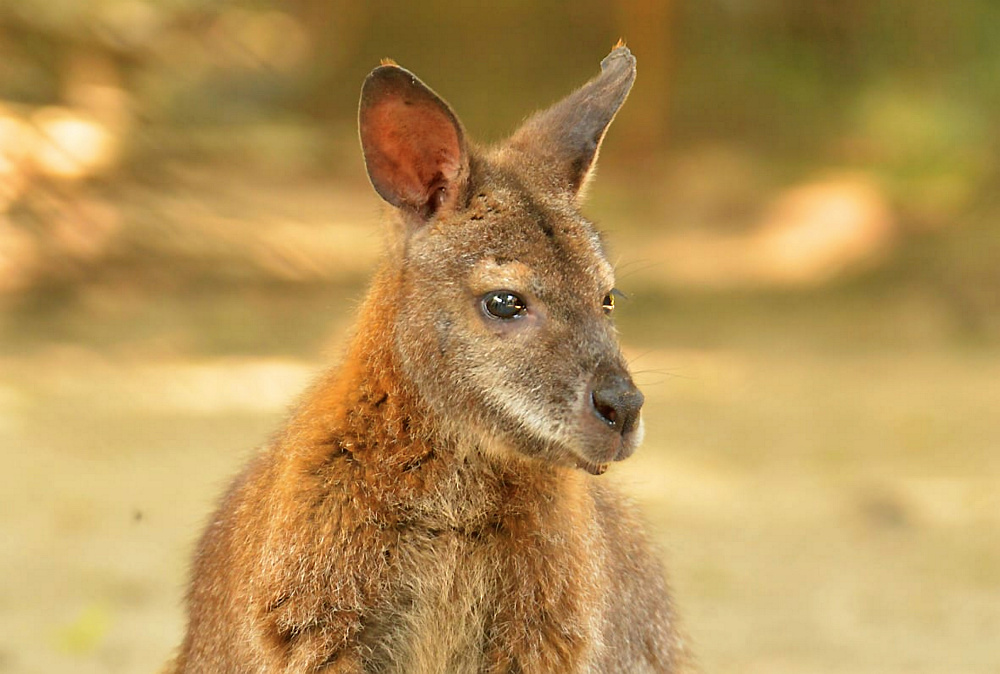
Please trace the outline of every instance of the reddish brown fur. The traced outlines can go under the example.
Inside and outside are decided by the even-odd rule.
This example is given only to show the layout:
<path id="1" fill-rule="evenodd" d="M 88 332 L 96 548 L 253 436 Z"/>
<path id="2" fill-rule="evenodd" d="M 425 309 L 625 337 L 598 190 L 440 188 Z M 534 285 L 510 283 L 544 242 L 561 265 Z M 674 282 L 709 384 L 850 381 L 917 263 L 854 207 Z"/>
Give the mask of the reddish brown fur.
<path id="1" fill-rule="evenodd" d="M 609 288 L 610 271 L 591 226 L 575 210 L 585 174 L 575 174 L 561 193 L 551 187 L 566 181 L 567 167 L 545 165 L 559 151 L 533 156 L 517 145 L 466 153 L 457 121 L 448 152 L 460 150 L 466 167 L 441 187 L 441 203 L 403 203 L 396 222 L 401 235 L 387 255 L 360 313 L 357 332 L 341 366 L 314 385 L 277 439 L 237 477 L 201 540 L 193 567 L 187 635 L 170 672 L 676 672 L 684 659 L 659 565 L 649 550 L 632 508 L 604 481 L 576 467 L 627 455 L 631 436 L 611 442 L 569 395 L 574 386 L 588 392 L 594 369 L 611 368 L 627 377 L 609 322 L 601 315 L 599 299 Z M 477 315 L 475 297 L 497 279 L 517 287 L 538 310 L 515 329 Z M 596 147 L 582 150 L 586 173 L 596 154 Z M 442 101 L 442 117 L 427 124 L 434 129 L 452 115 Z M 395 178 L 379 175 L 387 191 L 400 188 Z M 590 136 L 600 139 L 613 111 Z M 631 56 L 622 47 L 610 56 L 631 61 Z M 539 417 L 535 420 L 516 419 L 518 409 Z M 434 166 L 405 167 L 424 175 Z M 617 108 L 625 94 L 605 104 Z"/>

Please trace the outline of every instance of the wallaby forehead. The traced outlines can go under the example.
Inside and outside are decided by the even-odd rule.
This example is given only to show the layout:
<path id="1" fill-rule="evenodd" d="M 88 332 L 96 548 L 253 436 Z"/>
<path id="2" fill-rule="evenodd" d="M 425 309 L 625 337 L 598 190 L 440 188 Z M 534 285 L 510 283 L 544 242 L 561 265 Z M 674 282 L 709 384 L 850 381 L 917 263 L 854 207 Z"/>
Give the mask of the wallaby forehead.
<path id="1" fill-rule="evenodd" d="M 591 278 L 602 288 L 610 288 L 614 283 L 613 266 L 608 262 L 602 239 L 593 224 L 584 217 L 571 202 L 541 191 L 532 190 L 530 184 L 512 172 L 499 170 L 488 176 L 482 176 L 479 189 L 472 194 L 467 216 L 471 222 L 479 222 L 484 229 L 483 235 L 494 255 L 526 264 L 538 273 L 557 276 L 568 275 L 579 283 Z"/>

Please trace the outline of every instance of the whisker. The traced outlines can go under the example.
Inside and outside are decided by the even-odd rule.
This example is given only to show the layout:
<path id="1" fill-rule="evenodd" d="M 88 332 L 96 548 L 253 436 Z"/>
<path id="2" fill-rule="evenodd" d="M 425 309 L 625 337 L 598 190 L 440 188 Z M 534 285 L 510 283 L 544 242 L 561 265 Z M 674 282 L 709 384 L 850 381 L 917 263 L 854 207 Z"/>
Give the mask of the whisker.
<path id="1" fill-rule="evenodd" d="M 638 273 L 663 266 L 665 262 L 661 260 L 636 259 L 626 263 L 620 266 L 616 266 L 616 272 L 620 278 L 625 279 Z M 640 264 L 644 266 L 635 267 Z"/>

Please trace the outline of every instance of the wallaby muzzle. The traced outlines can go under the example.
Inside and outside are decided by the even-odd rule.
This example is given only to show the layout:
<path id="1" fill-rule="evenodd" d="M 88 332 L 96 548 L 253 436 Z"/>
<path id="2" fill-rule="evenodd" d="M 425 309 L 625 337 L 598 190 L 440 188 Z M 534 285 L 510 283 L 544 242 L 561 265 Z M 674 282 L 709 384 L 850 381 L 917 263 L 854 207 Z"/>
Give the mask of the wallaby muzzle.
<path id="1" fill-rule="evenodd" d="M 594 413 L 612 429 L 624 436 L 634 430 L 638 423 L 640 411 L 644 401 L 644 396 L 634 384 L 627 372 L 615 367 L 607 367 L 598 371 L 591 384 L 591 402 Z"/>

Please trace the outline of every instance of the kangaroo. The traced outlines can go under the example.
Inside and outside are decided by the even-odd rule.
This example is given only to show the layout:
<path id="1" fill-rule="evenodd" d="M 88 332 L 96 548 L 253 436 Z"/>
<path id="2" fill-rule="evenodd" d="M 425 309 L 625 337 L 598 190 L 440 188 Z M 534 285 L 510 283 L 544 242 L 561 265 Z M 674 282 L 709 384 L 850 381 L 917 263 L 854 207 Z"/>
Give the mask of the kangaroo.
<path id="1" fill-rule="evenodd" d="M 236 478 L 200 540 L 193 563 L 186 636 L 168 671 L 180 673 L 433 673 L 678 672 L 687 660 L 660 565 L 645 538 L 635 511 L 601 476 L 610 463 L 629 457 L 641 441 L 643 396 L 633 383 L 618 346 L 611 315 L 616 294 L 614 276 L 596 228 L 579 213 L 579 204 L 607 128 L 629 92 L 636 74 L 634 56 L 621 43 L 601 62 L 601 73 L 557 104 L 531 117 L 506 141 L 490 149 L 473 146 L 449 105 L 410 72 L 386 60 L 363 83 L 359 115 L 360 137 L 368 174 L 376 192 L 391 206 L 392 235 L 341 365 L 314 383 L 280 433 Z"/>

